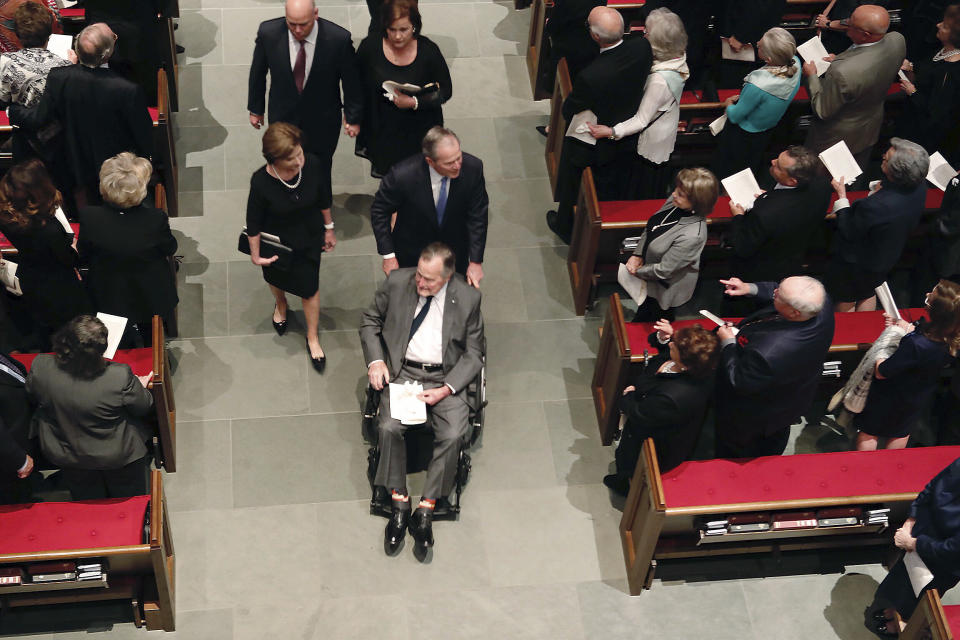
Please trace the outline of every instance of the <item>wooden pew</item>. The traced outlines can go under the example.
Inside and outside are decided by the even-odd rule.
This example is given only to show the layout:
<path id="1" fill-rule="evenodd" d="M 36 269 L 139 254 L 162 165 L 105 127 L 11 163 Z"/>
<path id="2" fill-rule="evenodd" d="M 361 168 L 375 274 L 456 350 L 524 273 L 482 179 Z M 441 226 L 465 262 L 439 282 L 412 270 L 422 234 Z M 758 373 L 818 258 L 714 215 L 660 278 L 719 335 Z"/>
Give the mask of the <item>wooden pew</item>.
<path id="1" fill-rule="evenodd" d="M 591 387 L 601 441 L 605 445 L 611 445 L 617 432 L 619 421 L 618 401 L 630 378 L 639 373 L 647 356 L 656 354 L 646 340 L 653 331 L 653 323 L 625 323 L 619 293 L 612 294 L 602 330 Z M 841 377 L 846 378 L 858 362 L 862 351 L 867 349 L 884 329 L 883 311 L 836 313 L 834 337 L 829 351 L 830 359 L 841 361 Z M 712 322 L 703 319 L 678 320 L 671 324 L 677 329 L 698 324 L 712 329 Z M 902 309 L 900 315 L 909 322 L 925 316 L 924 309 Z M 735 322 L 740 318 L 726 318 Z"/>
<path id="2" fill-rule="evenodd" d="M 777 554 L 808 550 L 876 547 L 879 553 L 892 546 L 892 530 L 906 518 L 909 505 L 932 477 L 960 455 L 960 447 L 932 447 L 891 450 L 771 456 L 751 459 L 688 461 L 661 476 L 652 439 L 646 439 L 633 477 L 620 525 L 620 532 L 630 592 L 634 596 L 650 588 L 658 564 L 674 559 L 733 556 L 744 554 Z M 840 527 L 775 530 L 705 536 L 705 522 L 745 513 L 775 514 L 787 512 L 810 511 L 834 507 L 890 508 L 889 525 L 865 523 Z"/>
<path id="3" fill-rule="evenodd" d="M 916 609 L 910 618 L 904 630 L 899 635 L 900 640 L 951 640 L 955 637 L 954 630 L 960 635 L 960 605 L 943 606 L 937 590 L 932 589 L 925 592 L 921 597 Z"/>
<path id="4" fill-rule="evenodd" d="M 166 350 L 163 324 L 159 316 L 154 316 L 152 320 L 152 348 L 118 349 L 112 361 L 128 364 L 135 375 L 145 375 L 153 371 L 153 376 L 147 387 L 153 396 L 156 422 L 157 454 L 157 463 L 168 472 L 172 473 L 176 471 L 176 412 L 173 391 L 173 383 Z M 37 354 L 11 354 L 29 370 Z"/>
<path id="5" fill-rule="evenodd" d="M 562 114 L 562 104 L 572 89 L 572 83 L 569 73 L 569 69 L 565 59 L 561 59 L 558 65 L 555 80 L 554 88 L 551 98 L 551 104 L 548 135 L 545 147 L 545 156 L 552 194 L 556 194 L 556 187 L 557 175 L 567 124 Z"/>
<path id="6" fill-rule="evenodd" d="M 54 561 L 88 562 L 97 561 L 104 563 L 104 580 L 70 581 L 0 586 L 0 609 L 17 607 L 111 600 L 128 600 L 136 627 L 146 626 L 148 630 L 175 631 L 175 559 L 171 525 L 159 470 L 152 470 L 150 495 L 124 499 L 98 500 L 63 503 L 52 502 L 0 507 L 0 568 L 25 568 L 31 565 Z"/>

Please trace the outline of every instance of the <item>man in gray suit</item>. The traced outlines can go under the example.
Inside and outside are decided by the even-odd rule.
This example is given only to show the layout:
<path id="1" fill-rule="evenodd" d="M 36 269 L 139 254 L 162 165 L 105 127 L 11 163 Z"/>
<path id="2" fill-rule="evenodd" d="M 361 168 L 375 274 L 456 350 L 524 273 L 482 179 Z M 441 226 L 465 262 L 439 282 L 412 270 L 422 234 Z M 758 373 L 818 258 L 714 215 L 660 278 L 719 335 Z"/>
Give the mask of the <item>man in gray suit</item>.
<path id="1" fill-rule="evenodd" d="M 422 250 L 417 268 L 403 268 L 392 271 L 378 290 L 371 306 L 363 315 L 359 331 L 370 384 L 375 390 L 382 391 L 378 426 L 381 455 L 374 483 L 391 491 L 392 514 L 385 530 L 384 548 L 389 556 L 400 550 L 408 524 L 415 541 L 415 554 L 422 562 L 428 548 L 433 546 L 432 515 L 437 500 L 448 495 L 453 488 L 460 445 L 468 434 L 468 406 L 461 393 L 478 374 L 482 365 L 483 324 L 480 310 L 481 294 L 458 276 L 454 276 L 456 257 L 446 245 L 436 241 Z M 422 383 L 424 390 L 419 397 L 428 407 L 434 434 L 434 451 L 426 473 L 422 498 L 412 518 L 410 500 L 406 488 L 406 453 L 403 435 L 408 427 L 391 417 L 389 386 L 390 381 L 414 381 Z"/>
<path id="2" fill-rule="evenodd" d="M 905 39 L 897 32 L 886 33 L 890 22 L 886 9 L 876 5 L 860 5 L 851 16 L 846 34 L 854 44 L 841 54 L 826 58 L 832 62 L 822 77 L 818 77 L 813 61 L 804 62 L 803 72 L 807 79 L 811 105 L 815 118 L 804 145 L 817 154 L 843 139 L 860 166 L 866 169 L 873 146 L 877 142 L 883 118 L 884 100 L 905 56 Z"/>

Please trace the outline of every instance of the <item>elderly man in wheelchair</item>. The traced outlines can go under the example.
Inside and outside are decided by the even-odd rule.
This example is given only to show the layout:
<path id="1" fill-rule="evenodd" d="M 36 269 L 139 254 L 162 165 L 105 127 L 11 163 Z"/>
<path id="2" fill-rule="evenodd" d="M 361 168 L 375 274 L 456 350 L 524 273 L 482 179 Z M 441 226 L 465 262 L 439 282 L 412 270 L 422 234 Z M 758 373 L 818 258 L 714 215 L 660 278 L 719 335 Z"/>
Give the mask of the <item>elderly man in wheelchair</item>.
<path id="1" fill-rule="evenodd" d="M 460 276 L 454 274 L 455 256 L 448 246 L 438 242 L 426 247 L 421 254 L 417 267 L 393 270 L 376 293 L 372 305 L 364 312 L 359 331 L 370 384 L 380 395 L 378 426 L 380 453 L 374 483 L 390 493 L 390 517 L 384 533 L 384 548 L 388 555 L 395 555 L 402 546 L 408 528 L 415 542 L 414 553 L 421 562 L 434 543 L 432 523 L 437 502 L 450 494 L 458 480 L 458 463 L 470 430 L 471 404 L 466 391 L 480 375 L 483 367 L 483 323 L 480 309 L 481 295 Z M 421 500 L 413 510 L 406 487 L 407 453 L 404 435 L 413 427 L 392 417 L 389 382 L 402 383 L 408 381 L 422 384 L 424 390 L 416 397 L 425 403 L 434 439 L 432 456 L 427 467 Z"/>

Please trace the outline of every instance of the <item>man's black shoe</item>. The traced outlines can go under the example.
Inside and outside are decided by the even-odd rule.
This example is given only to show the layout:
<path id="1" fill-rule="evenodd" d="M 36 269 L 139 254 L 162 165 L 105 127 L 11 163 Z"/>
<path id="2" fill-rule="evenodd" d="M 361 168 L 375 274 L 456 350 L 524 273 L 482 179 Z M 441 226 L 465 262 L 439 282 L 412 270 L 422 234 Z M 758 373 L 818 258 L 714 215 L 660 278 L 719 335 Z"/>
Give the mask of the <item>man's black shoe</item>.
<path id="1" fill-rule="evenodd" d="M 410 509 L 405 509 L 401 510 L 393 508 L 392 513 L 384 532 L 384 549 L 387 555 L 393 556 L 399 551 L 403 544 L 410 517 Z"/>
<path id="2" fill-rule="evenodd" d="M 414 513 L 410 521 L 409 530 L 415 541 L 414 553 L 418 560 L 422 561 L 426 555 L 427 550 L 434 545 L 434 539 L 432 531 L 432 510 L 418 508 Z"/>
<path id="3" fill-rule="evenodd" d="M 629 489 L 629 480 L 615 474 L 610 474 L 603 477 L 603 484 L 613 491 L 615 493 L 624 497 L 628 495 Z"/>
<path id="4" fill-rule="evenodd" d="M 549 229 L 555 233 L 564 243 L 569 245 L 571 240 L 571 231 L 562 229 L 559 219 L 559 215 L 557 211 L 551 210 L 546 213 L 546 223 Z"/>

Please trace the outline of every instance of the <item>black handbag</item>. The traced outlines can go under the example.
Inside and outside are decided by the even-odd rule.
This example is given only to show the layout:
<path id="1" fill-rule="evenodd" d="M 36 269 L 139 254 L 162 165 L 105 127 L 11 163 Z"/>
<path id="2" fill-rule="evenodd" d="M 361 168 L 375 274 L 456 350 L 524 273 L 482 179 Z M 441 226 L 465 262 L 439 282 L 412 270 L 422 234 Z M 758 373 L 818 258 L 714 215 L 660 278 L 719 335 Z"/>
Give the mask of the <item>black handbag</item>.
<path id="1" fill-rule="evenodd" d="M 271 258 L 278 255 L 277 260 L 268 266 L 280 269 L 286 269 L 291 266 L 293 258 L 293 249 L 281 243 L 279 237 L 265 233 L 260 233 L 260 257 L 265 258 Z M 238 250 L 246 255 L 250 255 L 249 235 L 246 228 L 243 228 L 238 239 Z"/>

